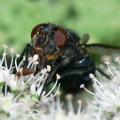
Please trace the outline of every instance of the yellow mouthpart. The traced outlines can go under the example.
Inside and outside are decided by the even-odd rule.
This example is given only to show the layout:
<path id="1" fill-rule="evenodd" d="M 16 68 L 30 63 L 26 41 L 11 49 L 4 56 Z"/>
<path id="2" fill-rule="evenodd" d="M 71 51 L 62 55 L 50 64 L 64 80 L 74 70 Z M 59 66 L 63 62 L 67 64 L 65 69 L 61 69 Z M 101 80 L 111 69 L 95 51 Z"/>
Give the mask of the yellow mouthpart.
<path id="1" fill-rule="evenodd" d="M 47 59 L 48 61 L 52 61 L 56 60 L 58 56 L 56 55 L 47 55 Z"/>

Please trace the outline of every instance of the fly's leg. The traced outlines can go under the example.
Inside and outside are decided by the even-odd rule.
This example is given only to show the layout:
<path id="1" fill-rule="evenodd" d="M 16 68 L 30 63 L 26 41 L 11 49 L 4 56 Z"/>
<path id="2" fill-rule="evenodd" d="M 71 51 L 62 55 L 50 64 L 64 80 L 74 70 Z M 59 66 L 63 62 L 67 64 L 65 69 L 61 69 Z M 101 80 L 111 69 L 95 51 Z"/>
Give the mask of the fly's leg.
<path id="1" fill-rule="evenodd" d="M 31 53 L 32 56 L 34 49 L 34 47 L 32 45 L 28 44 L 27 44 L 20 56 L 17 62 L 19 65 L 20 61 L 23 59 L 24 55 L 25 57 L 24 67 L 25 65 L 25 68 L 28 62 L 28 58 Z"/>

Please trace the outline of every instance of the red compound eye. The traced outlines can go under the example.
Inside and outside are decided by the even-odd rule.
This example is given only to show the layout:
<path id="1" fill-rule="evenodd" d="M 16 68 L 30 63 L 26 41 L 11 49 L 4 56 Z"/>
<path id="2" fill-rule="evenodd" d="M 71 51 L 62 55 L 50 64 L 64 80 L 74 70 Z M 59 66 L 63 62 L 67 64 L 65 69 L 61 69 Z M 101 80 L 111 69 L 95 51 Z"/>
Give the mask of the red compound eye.
<path id="1" fill-rule="evenodd" d="M 47 24 L 38 24 L 38 25 L 34 27 L 31 33 L 31 38 L 33 39 L 35 35 L 39 32 L 40 34 L 40 31 L 46 27 L 47 26 L 49 25 Z"/>
<path id="2" fill-rule="evenodd" d="M 56 31 L 55 30 L 54 37 L 55 42 L 58 47 L 64 47 L 65 46 L 67 42 L 67 38 L 66 34 L 63 30 L 59 29 Z"/>

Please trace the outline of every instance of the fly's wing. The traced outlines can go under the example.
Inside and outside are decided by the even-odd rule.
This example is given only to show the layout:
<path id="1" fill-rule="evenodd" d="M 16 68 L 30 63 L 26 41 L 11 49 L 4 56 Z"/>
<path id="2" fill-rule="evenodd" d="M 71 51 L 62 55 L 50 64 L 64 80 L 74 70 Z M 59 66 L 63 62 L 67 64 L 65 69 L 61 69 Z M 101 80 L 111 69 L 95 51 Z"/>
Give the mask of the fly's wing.
<path id="1" fill-rule="evenodd" d="M 111 45 L 97 44 L 87 44 L 84 46 L 88 49 L 87 50 L 93 53 L 103 54 L 104 55 L 105 54 L 110 55 L 111 54 L 112 56 L 113 52 L 115 55 L 115 53 L 120 54 L 120 47 L 110 46 Z"/>
<path id="2" fill-rule="evenodd" d="M 93 54 L 94 56 L 97 55 L 95 56 L 100 57 L 98 58 L 104 61 L 108 59 L 109 60 L 110 59 L 114 59 L 114 60 L 118 58 L 120 55 L 120 47 L 110 46 L 111 45 L 97 44 L 86 44 L 85 47 L 87 50 L 89 54 Z"/>

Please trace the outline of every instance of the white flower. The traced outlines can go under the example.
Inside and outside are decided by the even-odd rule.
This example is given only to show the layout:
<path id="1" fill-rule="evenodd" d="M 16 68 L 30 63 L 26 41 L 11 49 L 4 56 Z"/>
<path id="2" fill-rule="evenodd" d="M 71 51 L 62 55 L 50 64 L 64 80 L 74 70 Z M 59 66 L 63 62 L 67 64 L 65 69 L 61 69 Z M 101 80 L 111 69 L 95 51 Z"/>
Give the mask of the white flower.
<path id="1" fill-rule="evenodd" d="M 42 105 L 40 110 L 36 110 L 36 116 L 35 114 L 34 119 L 37 120 L 39 117 L 39 120 L 97 120 L 95 119 L 90 119 L 93 117 L 88 116 L 88 115 L 87 111 L 82 111 L 81 106 L 81 102 L 79 99 L 78 104 L 78 111 L 76 112 L 75 113 L 73 108 L 72 101 L 72 96 L 70 95 L 67 96 L 68 99 L 67 100 L 68 105 L 67 108 L 64 108 L 62 103 L 61 105 L 60 97 L 61 96 L 57 95 L 57 99 L 55 102 L 54 100 L 50 103 L 45 104 L 45 106 L 43 103 L 43 107 Z"/>
<path id="2" fill-rule="evenodd" d="M 10 78 L 9 76 L 9 81 L 7 81 L 7 85 L 8 85 L 14 90 L 24 90 L 25 88 L 25 83 L 24 78 L 23 80 L 21 76 L 18 80 L 16 76 L 17 75 L 11 74 Z"/>
<path id="3" fill-rule="evenodd" d="M 75 101 L 78 102 L 78 107 L 76 112 L 74 111 L 74 107 L 72 103 L 73 97 L 75 96 L 69 95 L 66 96 L 67 104 L 67 108 L 65 108 L 63 104 L 60 100 L 60 94 L 59 90 L 61 84 L 57 85 L 60 78 L 60 74 L 56 74 L 56 80 L 55 82 L 49 91 L 47 91 L 43 89 L 51 71 L 51 66 L 47 65 L 43 70 L 35 75 L 32 73 L 27 75 L 23 75 L 24 70 L 25 69 L 21 67 L 25 60 L 24 56 L 18 65 L 17 61 L 21 55 L 17 54 L 14 61 L 13 58 L 13 50 L 11 50 L 11 62 L 9 66 L 7 63 L 7 56 L 9 49 L 7 46 L 4 46 L 4 51 L 2 59 L 0 61 L 0 79 L 1 77 L 0 84 L 0 97 L 0 119 L 7 120 L 39 120 L 93 120 L 119 120 L 120 118 L 120 76 L 119 71 L 111 67 L 109 63 L 107 63 L 109 72 L 110 72 L 112 79 L 111 81 L 106 80 L 101 82 L 96 79 L 93 74 L 90 74 L 90 76 L 93 80 L 95 92 L 92 92 L 85 88 L 84 84 L 81 85 L 80 88 L 83 88 L 94 97 L 94 100 L 90 103 L 88 103 L 88 105 L 87 109 L 83 109 L 81 105 L 81 100 Z M 36 69 L 36 67 L 38 63 L 38 60 L 37 62 L 39 56 L 36 53 L 33 57 L 29 57 L 28 60 L 27 69 L 37 70 Z M 15 64 L 15 68 L 18 73 L 19 71 L 19 76 L 16 76 L 16 74 L 12 74 L 13 69 L 13 64 Z M 4 95 L 1 90 L 3 86 L 4 83 L 5 85 Z M 11 91 L 10 94 L 7 90 L 7 86 L 9 86 Z"/>
<path id="4" fill-rule="evenodd" d="M 119 80 L 120 76 L 120 75 L 119 75 L 117 70 L 112 68 L 110 68 L 110 64 L 106 64 L 108 65 L 108 68 L 112 76 L 112 80 L 110 81 L 104 81 L 104 84 L 100 82 L 93 76 L 91 76 L 94 82 L 95 94 L 95 102 L 101 106 L 102 110 L 104 110 L 110 112 L 116 112 L 117 110 L 120 106 L 120 78 Z"/>
<path id="5" fill-rule="evenodd" d="M 115 120 L 120 119 L 120 114 L 119 116 L 120 112 L 120 79 L 119 68 L 119 64 L 117 67 L 113 66 L 108 62 L 106 62 L 107 66 L 108 66 L 108 70 L 110 74 L 111 78 L 111 80 L 103 80 L 102 76 L 101 79 L 102 77 L 102 81 L 97 80 L 97 78 L 92 74 L 90 74 L 90 76 L 93 80 L 93 86 L 95 91 L 94 93 L 90 91 L 86 88 L 85 87 L 84 85 L 81 85 L 80 88 L 84 88 L 87 92 L 94 96 L 94 101 L 93 99 L 92 103 L 89 103 L 89 111 L 92 110 L 92 115 L 95 111 L 98 114 L 99 118 L 99 120 L 109 120 L 107 119 Z"/>
<path id="6" fill-rule="evenodd" d="M 23 115 L 25 118 L 28 111 L 29 112 L 30 111 L 30 107 L 26 104 L 25 104 L 22 102 L 15 102 L 14 99 L 14 95 L 10 93 L 8 93 L 6 97 L 2 95 L 0 95 L 0 111 L 4 112 L 4 113 L 8 114 L 9 118 L 9 119 L 13 119 L 14 120 L 18 118 L 19 117 L 20 118 L 21 117 L 22 119 Z M 0 118 L 1 120 L 1 116 Z"/>
<path id="7" fill-rule="evenodd" d="M 4 46 L 4 51 L 2 59 L 0 61 L 0 83 L 4 83 L 2 84 L 0 84 L 0 117 L 1 115 L 1 111 L 5 116 L 7 115 L 9 116 L 9 120 L 24 119 L 35 118 L 33 117 L 38 115 L 36 114 L 34 114 L 34 110 L 33 109 L 35 104 L 39 104 L 43 102 L 46 103 L 54 99 L 59 89 L 60 85 L 59 84 L 58 88 L 54 94 L 54 91 L 57 86 L 57 79 L 50 91 L 46 92 L 45 89 L 43 92 L 43 89 L 45 82 L 47 79 L 49 75 L 50 69 L 52 67 L 48 66 L 36 75 L 32 74 L 26 75 L 25 76 L 23 75 L 24 69 L 20 66 L 22 66 L 24 61 L 25 61 L 25 57 L 24 56 L 18 65 L 17 61 L 21 55 L 17 54 L 16 55 L 15 60 L 13 59 L 14 57 L 12 53 L 13 53 L 13 50 L 11 50 L 11 61 L 9 66 L 7 62 L 7 57 L 9 49 L 7 46 Z M 38 63 L 38 55 L 35 54 L 34 56 L 29 58 L 28 60 L 27 69 L 31 69 L 35 70 Z M 14 68 L 15 68 L 18 75 L 19 72 L 19 76 L 15 76 L 17 75 L 15 74 L 12 73 Z M 5 83 L 4 89 L 4 93 L 2 93 L 2 88 Z M 10 88 L 10 94 L 8 91 L 8 85 Z M 34 96 L 38 96 L 34 98 Z M 15 66 L 12 65 L 15 64 Z M 39 101 L 38 99 L 39 97 Z M 1 120 L 1 116 L 0 118 Z"/>

